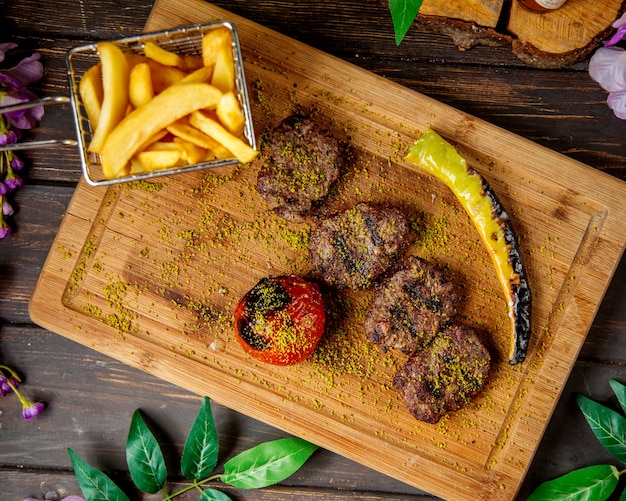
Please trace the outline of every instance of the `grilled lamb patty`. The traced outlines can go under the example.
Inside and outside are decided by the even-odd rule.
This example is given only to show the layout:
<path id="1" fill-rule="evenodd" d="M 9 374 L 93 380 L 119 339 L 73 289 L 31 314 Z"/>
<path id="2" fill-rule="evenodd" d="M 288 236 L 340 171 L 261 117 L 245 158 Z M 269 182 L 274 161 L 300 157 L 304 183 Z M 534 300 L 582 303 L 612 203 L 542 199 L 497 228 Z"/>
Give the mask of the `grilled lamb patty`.
<path id="1" fill-rule="evenodd" d="M 310 257 L 315 270 L 326 283 L 339 288 L 361 289 L 367 287 L 377 278 L 395 263 L 404 251 L 408 243 L 409 227 L 404 214 L 396 207 L 371 203 L 361 202 L 350 209 L 324 220 L 312 231 L 310 241 Z"/>
<path id="2" fill-rule="evenodd" d="M 446 326 L 456 313 L 458 298 L 455 287 L 447 278 L 444 270 L 436 265 L 412 255 L 408 260 L 408 265 L 394 274 L 377 287 L 374 299 L 368 310 L 364 325 L 367 337 L 385 352 L 392 347 L 407 355 L 426 346 L 442 328 Z"/>
<path id="3" fill-rule="evenodd" d="M 271 133 L 267 151 L 267 160 L 260 169 L 257 180 L 257 190 L 278 215 L 290 221 L 302 221 L 312 208 L 313 204 L 327 196 L 332 183 L 338 179 L 344 160 L 344 151 L 338 139 L 334 137 L 330 131 L 323 129 L 312 118 L 299 115 L 293 115 L 283 120 Z"/>
<path id="4" fill-rule="evenodd" d="M 490 354 L 470 327 L 453 324 L 435 337 L 431 344 L 422 350 L 414 353 L 397 373 L 393 381 L 394 387 L 399 391 L 412 415 L 419 420 L 432 424 L 436 423 L 448 412 L 457 410 L 468 404 L 483 388 L 487 379 L 490 363 Z"/>

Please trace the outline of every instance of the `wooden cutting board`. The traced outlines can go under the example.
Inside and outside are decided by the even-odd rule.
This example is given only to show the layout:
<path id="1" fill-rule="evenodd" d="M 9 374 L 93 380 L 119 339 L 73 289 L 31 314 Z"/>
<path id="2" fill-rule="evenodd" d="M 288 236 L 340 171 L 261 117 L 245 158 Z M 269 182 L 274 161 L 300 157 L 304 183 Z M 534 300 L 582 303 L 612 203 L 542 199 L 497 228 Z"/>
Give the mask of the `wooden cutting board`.
<path id="1" fill-rule="evenodd" d="M 309 225 L 287 223 L 271 213 L 254 188 L 260 162 L 106 188 L 94 188 L 80 181 L 41 273 L 30 303 L 30 314 L 38 325 L 155 375 L 446 499 L 513 500 L 623 251 L 626 235 L 625 183 L 452 108 L 199 0 L 158 0 L 146 26 L 149 31 L 224 18 L 235 23 L 239 31 L 256 132 L 261 144 L 268 130 L 297 109 L 307 110 L 351 147 L 351 162 L 326 206 L 329 212 L 348 207 L 360 200 L 385 201 L 402 207 L 413 222 L 411 252 L 449 267 L 465 299 L 458 316 L 485 338 L 495 361 L 487 388 L 471 405 L 433 425 L 415 421 L 391 386 L 391 378 L 404 359 L 399 353 L 382 354 L 365 340 L 362 329 L 363 313 L 372 296 L 371 291 L 334 296 L 328 311 L 332 326 L 312 359 L 294 367 L 275 367 L 256 362 L 244 354 L 232 335 L 231 315 L 237 300 L 263 276 L 287 273 L 307 274 L 310 268 L 306 246 Z M 446 187 L 400 159 L 409 144 L 429 126 L 451 141 L 492 186 L 509 213 L 520 240 L 534 297 L 532 338 L 526 362 L 512 367 L 506 362 L 510 334 L 504 299 L 489 257 L 469 219 Z"/>

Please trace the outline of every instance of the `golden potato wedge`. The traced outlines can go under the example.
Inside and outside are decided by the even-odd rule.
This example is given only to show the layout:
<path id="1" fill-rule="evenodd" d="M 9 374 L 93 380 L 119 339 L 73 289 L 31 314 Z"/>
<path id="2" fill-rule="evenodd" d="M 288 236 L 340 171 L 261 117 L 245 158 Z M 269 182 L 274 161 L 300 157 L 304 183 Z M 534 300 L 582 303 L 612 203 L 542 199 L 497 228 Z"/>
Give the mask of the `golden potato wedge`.
<path id="1" fill-rule="evenodd" d="M 195 83 L 199 82 L 210 83 L 213 72 L 213 68 L 204 66 L 188 74 L 177 83 Z"/>
<path id="2" fill-rule="evenodd" d="M 103 99 L 103 89 L 100 64 L 96 64 L 88 69 L 81 78 L 79 85 L 79 93 L 93 131 L 97 128 L 98 122 L 100 116 Z"/>
<path id="3" fill-rule="evenodd" d="M 154 91 L 152 83 L 151 71 L 149 66 L 146 62 L 137 64 L 131 69 L 129 77 L 129 100 L 133 107 L 137 108 L 149 102 L 154 96 Z"/>
<path id="4" fill-rule="evenodd" d="M 224 159 L 233 158 L 234 156 L 230 151 L 214 139 L 190 124 L 189 124 L 188 120 L 183 119 L 167 127 L 167 129 L 171 134 L 180 139 L 194 144 L 207 150 L 207 152 L 211 152 L 213 158 Z"/>
<path id="5" fill-rule="evenodd" d="M 184 148 L 182 144 L 172 141 L 156 141 L 148 146 L 142 151 L 177 151 L 184 154 Z"/>
<path id="6" fill-rule="evenodd" d="M 238 100 L 234 93 L 232 91 L 224 94 L 217 105 L 216 112 L 217 116 L 222 124 L 226 127 L 227 130 L 236 136 L 241 137 L 244 129 L 245 117 Z"/>
<path id="7" fill-rule="evenodd" d="M 165 65 L 150 59 L 147 62 L 150 68 L 153 87 L 155 94 L 159 94 L 165 89 L 183 80 L 188 74 L 178 68 Z"/>
<path id="8" fill-rule="evenodd" d="M 128 105 L 129 73 L 127 60 L 121 49 L 109 42 L 101 42 L 97 46 L 99 56 L 101 61 L 102 73 L 103 97 L 102 105 L 97 127 L 94 132 L 89 148 L 91 152 L 100 153 L 108 136 L 124 117 Z"/>
<path id="9" fill-rule="evenodd" d="M 202 55 L 204 66 L 213 67 L 215 64 L 218 53 L 222 47 L 228 47 L 232 51 L 232 33 L 230 29 L 226 27 L 219 27 L 210 31 L 203 36 L 202 41 Z"/>
<path id="10" fill-rule="evenodd" d="M 149 148 L 153 144 L 159 141 L 165 137 L 168 133 L 167 129 L 163 129 L 158 131 L 141 144 L 137 151 L 142 151 Z"/>
<path id="11" fill-rule="evenodd" d="M 152 42 L 146 42 L 144 45 L 144 52 L 147 57 L 163 65 L 173 67 L 177 67 L 184 71 L 188 70 L 187 69 L 185 61 L 183 57 L 175 53 L 169 51 Z"/>
<path id="12" fill-rule="evenodd" d="M 136 157 L 133 157 L 130 162 L 127 171 L 124 175 L 132 175 L 143 174 L 147 172 L 144 166 L 140 163 Z"/>
<path id="13" fill-rule="evenodd" d="M 220 146 L 220 144 L 214 139 L 193 126 L 189 124 L 188 120 L 184 119 L 184 118 L 167 126 L 167 131 L 176 137 L 206 149 L 211 150 Z"/>
<path id="14" fill-rule="evenodd" d="M 142 63 L 145 63 L 149 61 L 149 59 L 143 55 L 132 52 L 124 52 L 129 68 L 129 72 L 135 65 Z"/>
<path id="15" fill-rule="evenodd" d="M 197 145 L 191 142 L 185 141 L 180 138 L 175 137 L 173 141 L 181 146 L 183 151 L 182 155 L 182 159 L 186 161 L 190 165 L 198 164 L 204 160 L 207 156 L 208 150 Z"/>
<path id="16" fill-rule="evenodd" d="M 203 58 L 199 56 L 191 55 L 184 55 L 183 58 L 184 59 L 185 71 L 192 72 L 201 68 L 204 66 Z"/>
<path id="17" fill-rule="evenodd" d="M 235 70 L 232 46 L 228 45 L 219 48 L 216 58 L 211 81 L 211 84 L 218 88 L 224 93 L 233 91 L 235 87 Z"/>
<path id="18" fill-rule="evenodd" d="M 240 138 L 234 135 L 221 125 L 218 120 L 208 116 L 207 114 L 201 111 L 195 111 L 191 114 L 190 121 L 191 124 L 220 143 L 231 152 L 236 159 L 243 163 L 251 162 L 259 153 Z"/>
<path id="19" fill-rule="evenodd" d="M 153 150 L 148 150 L 137 153 L 136 158 L 145 171 L 151 172 L 170 168 L 176 165 L 181 160 L 182 152 L 182 147 L 181 150 L 175 149 Z"/>
<path id="20" fill-rule="evenodd" d="M 110 179 L 117 177 L 122 173 L 130 160 L 149 139 L 155 134 L 181 118 L 199 109 L 214 109 L 222 96 L 221 92 L 210 84 L 200 83 L 191 83 L 171 86 L 167 88 L 142 107 L 136 109 L 122 120 L 119 124 L 109 135 L 102 149 L 101 156 L 101 163 L 104 176 Z"/>
<path id="21" fill-rule="evenodd" d="M 166 129 L 162 129 L 152 136 L 147 140 L 139 147 L 137 151 L 143 151 L 147 150 L 154 144 L 161 141 L 168 133 Z M 131 161 L 123 170 L 120 175 L 136 174 L 146 172 L 145 168 L 139 163 L 135 155 L 131 160 Z"/>

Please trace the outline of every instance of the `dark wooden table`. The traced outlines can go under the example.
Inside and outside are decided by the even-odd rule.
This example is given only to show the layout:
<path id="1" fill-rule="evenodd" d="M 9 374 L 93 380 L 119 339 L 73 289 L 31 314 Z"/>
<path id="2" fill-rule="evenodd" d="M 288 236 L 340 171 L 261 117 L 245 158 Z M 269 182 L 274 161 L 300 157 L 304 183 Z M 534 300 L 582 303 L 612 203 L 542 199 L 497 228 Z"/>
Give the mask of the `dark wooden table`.
<path id="1" fill-rule="evenodd" d="M 23 388 L 30 396 L 47 402 L 48 409 L 32 423 L 21 420 L 19 402 L 14 398 L 0 398 L 0 500 L 20 500 L 29 496 L 79 494 L 67 451 L 69 446 L 85 459 L 129 486 L 124 448 L 130 417 L 136 407 L 145 411 L 162 441 L 174 485 L 182 482 L 177 466 L 184 440 L 201 402 L 199 397 L 36 326 L 30 320 L 27 303 L 81 172 L 77 152 L 70 148 L 56 148 L 26 153 L 25 185 L 15 196 L 14 234 L 0 241 L 0 363 L 13 366 L 27 380 Z M 334 2 L 329 0 L 285 1 L 217 0 L 215 4 L 379 74 L 622 179 L 626 179 L 626 123 L 615 118 L 605 103 L 606 93 L 588 77 L 586 61 L 560 70 L 537 70 L 519 61 L 506 46 L 480 46 L 460 52 L 446 36 L 412 30 L 400 48 L 395 46 L 389 15 L 383 0 Z M 577 392 L 613 406 L 615 401 L 607 381 L 612 377 L 626 383 L 626 260 L 622 259 L 518 495 L 522 500 L 540 483 L 579 467 L 616 461 L 596 441 L 573 400 Z M 42 96 L 69 94 L 64 59 L 67 49 L 91 41 L 140 33 L 153 5 L 151 0 L 85 0 L 68 3 L 61 0 L 0 0 L 0 42 L 14 41 L 27 51 L 39 51 L 46 68 L 45 78 L 32 90 Z M 236 500 L 323 499 L 393 500 L 434 498 L 425 493 L 321 449 L 298 473 L 276 487 L 253 491 L 226 490 Z M 222 460 L 263 441 L 285 436 L 283 432 L 215 404 L 213 409 L 221 442 Z M 49 107 L 42 124 L 29 138 L 73 137 L 74 131 L 68 107 Z M 178 499 L 198 499 L 193 494 Z"/>

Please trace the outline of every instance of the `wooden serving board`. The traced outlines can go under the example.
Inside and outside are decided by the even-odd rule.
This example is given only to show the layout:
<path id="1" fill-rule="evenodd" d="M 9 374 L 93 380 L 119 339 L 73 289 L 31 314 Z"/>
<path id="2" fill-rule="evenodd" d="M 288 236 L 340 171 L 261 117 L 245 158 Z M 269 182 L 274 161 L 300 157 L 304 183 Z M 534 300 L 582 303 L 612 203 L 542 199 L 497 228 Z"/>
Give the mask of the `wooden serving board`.
<path id="1" fill-rule="evenodd" d="M 626 235 L 625 183 L 452 108 L 199 0 L 158 0 L 146 26 L 149 31 L 221 19 L 234 21 L 240 36 L 256 132 L 262 146 L 267 130 L 297 109 L 307 110 L 351 147 L 351 162 L 326 205 L 328 212 L 345 208 L 360 200 L 385 201 L 403 208 L 412 222 L 411 252 L 449 267 L 465 299 L 458 317 L 481 332 L 495 360 L 486 390 L 466 408 L 433 425 L 415 421 L 391 386 L 391 379 L 405 357 L 397 353 L 382 354 L 364 338 L 361 322 L 373 292 L 347 293 L 330 298 L 328 333 L 312 358 L 294 367 L 277 367 L 256 362 L 243 353 L 232 333 L 231 313 L 238 299 L 263 276 L 290 273 L 306 275 L 310 270 L 307 247 L 308 224 L 289 224 L 272 214 L 254 189 L 260 162 L 106 188 L 94 188 L 80 181 L 44 266 L 30 304 L 31 317 L 39 325 L 172 382 L 446 499 L 513 500 L 623 251 Z M 504 298 L 489 257 L 468 217 L 445 186 L 400 159 L 409 144 L 429 126 L 454 143 L 473 167 L 484 175 L 507 209 L 520 240 L 534 297 L 532 338 L 526 362 L 512 367 L 507 362 L 510 334 Z"/>

